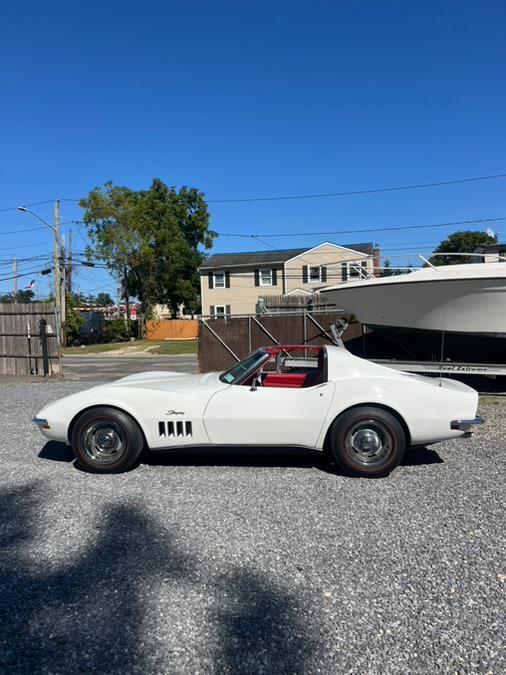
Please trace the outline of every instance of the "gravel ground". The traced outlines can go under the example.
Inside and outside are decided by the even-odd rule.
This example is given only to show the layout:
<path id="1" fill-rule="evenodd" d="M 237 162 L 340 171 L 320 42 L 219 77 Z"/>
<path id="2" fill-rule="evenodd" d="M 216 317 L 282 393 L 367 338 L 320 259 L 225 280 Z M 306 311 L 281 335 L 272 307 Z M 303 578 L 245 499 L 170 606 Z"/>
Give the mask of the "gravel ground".
<path id="1" fill-rule="evenodd" d="M 489 423 L 471 438 L 410 452 L 404 464 L 385 480 L 343 478 L 313 453 L 289 452 L 251 453 L 202 451 L 149 460 L 131 472 L 116 476 L 91 476 L 76 468 L 66 447 L 45 443 L 29 419 L 46 402 L 90 385 L 80 382 L 0 385 L 3 434 L 0 443 L 3 472 L 1 487 L 0 670 L 6 673 L 214 673 L 218 674 L 337 673 L 505 673 L 504 632 L 506 579 L 504 513 L 506 446 L 502 428 L 506 407 L 487 404 L 483 409 Z"/>

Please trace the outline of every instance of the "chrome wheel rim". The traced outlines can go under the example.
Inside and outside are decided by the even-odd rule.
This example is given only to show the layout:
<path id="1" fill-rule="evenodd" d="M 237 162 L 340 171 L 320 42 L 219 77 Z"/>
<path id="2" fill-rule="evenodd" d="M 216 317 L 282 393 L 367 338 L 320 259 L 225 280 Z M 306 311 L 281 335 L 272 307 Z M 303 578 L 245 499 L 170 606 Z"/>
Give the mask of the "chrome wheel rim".
<path id="1" fill-rule="evenodd" d="M 363 465 L 371 466 L 382 462 L 385 458 L 389 456 L 394 446 L 394 439 L 392 433 L 382 424 L 375 420 L 369 419 L 355 423 L 348 431 L 345 438 L 345 448 L 349 455 L 357 462 Z"/>
<path id="2" fill-rule="evenodd" d="M 87 458 L 102 465 L 106 465 L 111 464 L 118 460 L 123 453 L 126 447 L 124 435 L 122 429 L 119 424 L 109 420 L 93 422 L 85 431 L 83 441 L 83 447 Z"/>

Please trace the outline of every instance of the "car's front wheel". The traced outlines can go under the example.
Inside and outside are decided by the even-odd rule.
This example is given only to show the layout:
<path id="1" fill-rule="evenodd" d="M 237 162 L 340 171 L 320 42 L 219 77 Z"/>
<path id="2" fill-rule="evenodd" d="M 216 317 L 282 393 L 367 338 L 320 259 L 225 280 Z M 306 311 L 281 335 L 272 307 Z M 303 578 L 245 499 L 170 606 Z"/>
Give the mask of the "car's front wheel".
<path id="1" fill-rule="evenodd" d="M 402 426 L 396 417 L 384 409 L 371 406 L 360 406 L 345 412 L 335 420 L 330 431 L 330 448 L 335 461 L 348 475 L 367 477 L 381 477 L 387 475 L 402 461 L 406 447 L 406 435 Z"/>
<path id="2" fill-rule="evenodd" d="M 120 410 L 103 406 L 91 409 L 84 412 L 79 416 L 73 425 L 70 442 L 72 449 L 80 465 L 86 470 L 96 473 L 117 473 L 127 470 L 138 460 L 144 445 L 144 439 L 141 431 L 136 422 L 127 414 Z"/>

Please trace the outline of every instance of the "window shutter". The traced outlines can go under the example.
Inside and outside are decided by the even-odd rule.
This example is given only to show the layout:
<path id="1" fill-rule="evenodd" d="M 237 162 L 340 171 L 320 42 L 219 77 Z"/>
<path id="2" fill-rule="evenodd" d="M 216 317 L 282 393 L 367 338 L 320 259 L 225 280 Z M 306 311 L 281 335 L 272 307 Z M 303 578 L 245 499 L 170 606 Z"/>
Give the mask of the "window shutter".
<path id="1" fill-rule="evenodd" d="M 277 269 L 273 269 L 272 272 L 272 285 L 275 286 L 277 285 Z"/>
<path id="2" fill-rule="evenodd" d="M 230 316 L 231 312 L 231 307 L 230 305 L 226 305 L 226 312 L 225 312 L 227 316 Z"/>
<path id="3" fill-rule="evenodd" d="M 255 269 L 254 272 L 255 281 L 255 285 L 257 288 L 260 284 L 259 274 L 260 275 L 259 269 Z"/>
<path id="4" fill-rule="evenodd" d="M 211 290 L 214 286 L 213 281 L 213 274 L 214 273 L 210 272 L 208 274 L 208 285 Z"/>
<path id="5" fill-rule="evenodd" d="M 210 315 L 213 316 L 215 315 L 215 308 L 212 304 L 210 307 Z"/>
<path id="6" fill-rule="evenodd" d="M 308 283 L 308 266 L 306 265 L 304 265 L 302 269 L 302 279 L 303 283 Z"/>
<path id="7" fill-rule="evenodd" d="M 342 263 L 341 266 L 341 270 L 342 282 L 347 281 L 348 275 L 347 263 Z"/>
<path id="8" fill-rule="evenodd" d="M 323 266 L 322 265 L 321 272 L 321 279 L 322 283 L 328 282 L 327 281 L 327 267 Z"/>
<path id="9" fill-rule="evenodd" d="M 225 286 L 226 288 L 230 288 L 230 273 L 229 271 L 225 271 Z"/>

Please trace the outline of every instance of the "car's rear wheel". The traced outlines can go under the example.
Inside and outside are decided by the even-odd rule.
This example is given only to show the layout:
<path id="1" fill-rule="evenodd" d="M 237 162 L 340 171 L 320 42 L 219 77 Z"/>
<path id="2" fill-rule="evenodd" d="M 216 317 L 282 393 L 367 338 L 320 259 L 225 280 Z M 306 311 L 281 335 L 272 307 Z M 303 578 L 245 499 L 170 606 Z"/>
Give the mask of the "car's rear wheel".
<path id="1" fill-rule="evenodd" d="M 71 436 L 71 447 L 80 465 L 88 471 L 96 473 L 118 473 L 126 470 L 133 466 L 141 454 L 144 444 L 144 439 L 141 431 L 136 422 L 128 415 L 122 411 L 104 406 L 91 409 L 86 411 L 79 416 L 73 425 Z"/>
<path id="2" fill-rule="evenodd" d="M 371 406 L 361 406 L 349 410 L 336 419 L 330 431 L 330 448 L 335 462 L 348 474 L 353 476 L 374 477 L 381 477 L 390 473 L 402 460 L 406 447 L 406 435 L 402 426 L 396 417 L 384 409 Z"/>

